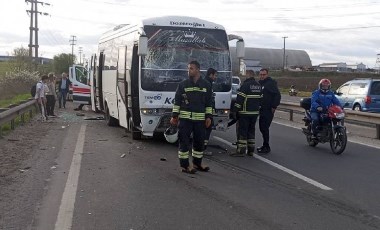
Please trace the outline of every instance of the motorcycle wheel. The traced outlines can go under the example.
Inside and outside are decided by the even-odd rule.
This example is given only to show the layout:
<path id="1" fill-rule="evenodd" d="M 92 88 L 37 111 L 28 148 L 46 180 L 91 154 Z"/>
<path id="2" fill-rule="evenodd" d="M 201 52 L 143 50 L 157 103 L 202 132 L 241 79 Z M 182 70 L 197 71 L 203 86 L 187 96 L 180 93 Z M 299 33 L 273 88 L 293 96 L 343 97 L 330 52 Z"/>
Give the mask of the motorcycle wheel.
<path id="1" fill-rule="evenodd" d="M 347 136 L 345 128 L 341 127 L 337 129 L 336 128 L 334 137 L 330 140 L 330 145 L 331 149 L 334 154 L 338 155 L 342 154 L 346 147 L 347 141 Z"/>

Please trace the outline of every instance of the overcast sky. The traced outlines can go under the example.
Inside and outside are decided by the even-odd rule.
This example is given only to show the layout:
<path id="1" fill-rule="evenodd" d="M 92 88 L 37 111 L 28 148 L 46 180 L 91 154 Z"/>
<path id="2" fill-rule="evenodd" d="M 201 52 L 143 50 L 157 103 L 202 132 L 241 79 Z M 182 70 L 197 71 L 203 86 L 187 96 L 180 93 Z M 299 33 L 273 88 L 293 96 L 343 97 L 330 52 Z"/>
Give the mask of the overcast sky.
<path id="1" fill-rule="evenodd" d="M 116 25 L 127 23 L 133 20 L 156 16 L 175 15 L 192 16 L 215 22 L 224 26 L 228 32 L 243 36 L 247 47 L 283 49 L 284 40 L 282 37 L 286 37 L 286 49 L 306 50 L 309 55 L 314 66 L 326 62 L 343 62 L 350 64 L 363 63 L 369 67 L 377 67 L 380 63 L 376 64 L 377 54 L 380 54 L 380 0 L 316 0 L 312 1 L 302 0 L 163 0 L 156 1 L 150 0 L 40 0 L 52 5 L 38 5 L 38 10 L 50 14 L 46 16 L 39 16 L 38 20 L 39 30 L 39 55 L 51 58 L 58 53 L 71 53 L 70 38 L 75 34 L 77 41 L 73 51 L 79 57 L 78 49 L 82 47 L 84 56 L 88 57 L 97 50 L 97 42 L 102 33 L 112 28 Z M 30 5 L 23 0 L 0 0 L 1 4 L 0 13 L 0 55 L 12 55 L 14 48 L 22 47 L 28 48 L 30 17 L 25 10 L 30 10 Z"/>

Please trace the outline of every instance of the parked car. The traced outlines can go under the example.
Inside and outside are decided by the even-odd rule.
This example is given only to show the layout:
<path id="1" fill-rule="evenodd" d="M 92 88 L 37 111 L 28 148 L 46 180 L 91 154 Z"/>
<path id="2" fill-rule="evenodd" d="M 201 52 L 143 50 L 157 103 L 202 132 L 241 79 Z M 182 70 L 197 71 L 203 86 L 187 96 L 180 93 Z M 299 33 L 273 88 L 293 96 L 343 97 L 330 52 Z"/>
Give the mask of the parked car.
<path id="1" fill-rule="evenodd" d="M 380 112 L 380 79 L 358 78 L 345 83 L 336 90 L 336 94 L 341 103 L 344 108 L 350 109 L 358 111 L 373 112 Z"/>
<path id="2" fill-rule="evenodd" d="M 233 83 L 232 86 L 232 99 L 233 103 L 235 101 L 237 96 L 237 92 L 240 87 L 240 85 L 238 84 Z"/>
<path id="3" fill-rule="evenodd" d="M 241 79 L 237 76 L 232 76 L 232 84 L 236 84 L 240 86 L 241 84 Z"/>

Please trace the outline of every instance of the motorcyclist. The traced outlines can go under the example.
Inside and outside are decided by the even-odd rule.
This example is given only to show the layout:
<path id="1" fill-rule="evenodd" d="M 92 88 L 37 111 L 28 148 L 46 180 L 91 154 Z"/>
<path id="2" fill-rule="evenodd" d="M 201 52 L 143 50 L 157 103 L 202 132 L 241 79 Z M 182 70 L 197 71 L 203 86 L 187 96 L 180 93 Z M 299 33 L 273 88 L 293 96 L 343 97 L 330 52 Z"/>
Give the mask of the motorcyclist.
<path id="1" fill-rule="evenodd" d="M 296 89 L 294 85 L 291 85 L 290 89 L 289 90 L 289 95 L 292 96 L 296 96 L 297 94 L 297 93 Z"/>
<path id="2" fill-rule="evenodd" d="M 325 79 L 321 79 L 318 85 L 318 89 L 313 92 L 311 98 L 311 106 L 310 113 L 312 121 L 312 134 L 314 135 L 311 137 L 315 139 L 318 133 L 318 127 L 320 123 L 320 114 L 326 112 L 329 106 L 333 105 L 337 105 L 341 107 L 342 107 L 339 101 L 335 95 L 331 90 L 331 82 L 329 79 L 323 78 Z"/>

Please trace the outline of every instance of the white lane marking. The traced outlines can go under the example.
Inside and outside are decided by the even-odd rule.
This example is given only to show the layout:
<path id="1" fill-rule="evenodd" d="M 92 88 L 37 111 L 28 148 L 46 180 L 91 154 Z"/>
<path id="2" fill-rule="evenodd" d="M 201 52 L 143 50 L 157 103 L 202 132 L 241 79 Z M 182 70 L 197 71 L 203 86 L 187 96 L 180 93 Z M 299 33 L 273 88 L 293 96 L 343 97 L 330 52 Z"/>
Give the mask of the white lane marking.
<path id="1" fill-rule="evenodd" d="M 314 180 L 304 176 L 292 170 L 280 165 L 265 158 L 257 155 L 255 153 L 254 157 L 272 166 L 289 174 L 302 180 L 319 188 L 323 190 L 333 190 L 333 189 L 318 182 Z M 214 136 L 212 137 L 219 141 L 234 148 L 235 146 L 233 145 L 228 141 L 216 136 Z"/>
<path id="2" fill-rule="evenodd" d="M 55 230 L 67 230 L 71 229 L 72 225 L 72 221 L 77 190 L 80 171 L 82 155 L 84 146 L 85 135 L 86 125 L 82 125 L 80 129 L 76 145 L 67 180 L 64 191 L 62 197 L 60 206 L 59 211 L 55 225 Z"/>
<path id="3" fill-rule="evenodd" d="M 349 137 L 348 142 L 349 142 L 365 146 L 374 148 L 379 149 L 380 149 L 380 146 L 375 145 L 371 144 L 363 143 L 359 141 L 351 140 L 350 140 L 349 136 L 348 139 Z M 276 121 L 271 122 L 273 123 L 277 123 L 275 124 L 282 125 L 288 127 L 289 127 L 297 129 L 301 129 L 299 127 L 290 125 L 288 124 L 281 123 Z"/>

